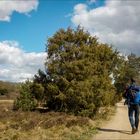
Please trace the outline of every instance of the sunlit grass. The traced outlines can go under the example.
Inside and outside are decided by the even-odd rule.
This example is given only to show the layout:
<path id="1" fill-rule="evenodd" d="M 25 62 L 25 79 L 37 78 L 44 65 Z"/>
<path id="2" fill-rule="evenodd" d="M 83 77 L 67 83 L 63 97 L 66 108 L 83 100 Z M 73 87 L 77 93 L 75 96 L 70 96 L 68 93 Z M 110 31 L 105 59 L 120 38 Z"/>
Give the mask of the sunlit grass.
<path id="1" fill-rule="evenodd" d="M 56 112 L 38 113 L 40 112 L 28 112 L 12 111 L 11 107 L 8 103 L 6 104 L 1 103 L 0 106 L 1 107 L 0 114 L 0 139 L 3 140 L 52 140 L 84 140 L 89 140 L 97 131 L 96 129 L 100 123 L 99 119 L 93 120 L 87 117 L 83 117 L 70 115 L 64 113 Z"/>

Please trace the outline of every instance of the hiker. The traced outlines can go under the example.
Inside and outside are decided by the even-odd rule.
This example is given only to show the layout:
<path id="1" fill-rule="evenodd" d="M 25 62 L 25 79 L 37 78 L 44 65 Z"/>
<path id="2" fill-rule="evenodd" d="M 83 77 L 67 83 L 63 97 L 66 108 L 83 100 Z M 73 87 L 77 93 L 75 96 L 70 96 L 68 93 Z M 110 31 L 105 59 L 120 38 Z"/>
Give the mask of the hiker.
<path id="1" fill-rule="evenodd" d="M 126 100 L 125 103 L 126 104 L 128 105 L 128 113 L 129 119 L 132 129 L 132 134 L 134 134 L 138 131 L 139 121 L 139 116 L 140 110 L 139 112 L 140 98 L 140 92 L 139 87 L 135 85 L 135 81 L 132 77 L 131 79 L 131 83 L 130 84 L 126 89 L 124 96 Z"/>

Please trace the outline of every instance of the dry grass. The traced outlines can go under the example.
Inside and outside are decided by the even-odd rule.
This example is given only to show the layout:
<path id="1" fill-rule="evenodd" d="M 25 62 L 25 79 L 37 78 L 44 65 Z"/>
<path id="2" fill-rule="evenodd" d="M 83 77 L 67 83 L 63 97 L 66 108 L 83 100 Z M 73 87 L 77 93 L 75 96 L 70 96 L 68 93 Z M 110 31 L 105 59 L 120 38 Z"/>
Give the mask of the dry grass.
<path id="1" fill-rule="evenodd" d="M 70 115 L 64 114 L 66 113 L 52 112 L 45 113 L 33 112 L 28 112 L 12 111 L 12 102 L 0 102 L 0 140 L 51 140 L 85 140 L 90 138 L 95 132 L 96 134 L 96 128 L 95 130 L 96 125 L 95 122 L 88 118 L 84 117 Z"/>

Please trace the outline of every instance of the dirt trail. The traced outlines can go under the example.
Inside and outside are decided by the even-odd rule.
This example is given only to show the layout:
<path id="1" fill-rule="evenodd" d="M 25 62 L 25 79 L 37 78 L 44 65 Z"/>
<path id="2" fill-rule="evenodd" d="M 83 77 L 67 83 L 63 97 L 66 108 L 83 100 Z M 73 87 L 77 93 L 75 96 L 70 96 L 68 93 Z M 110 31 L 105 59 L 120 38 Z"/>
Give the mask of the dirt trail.
<path id="1" fill-rule="evenodd" d="M 131 129 L 130 124 L 128 118 L 128 113 L 127 106 L 125 106 L 123 105 L 123 101 L 117 104 L 117 111 L 115 115 L 109 122 L 102 127 L 99 128 L 99 132 L 98 134 L 94 136 L 92 140 L 140 140 L 140 132 L 136 132 L 138 133 L 132 135 L 131 133 Z M 140 130 L 140 125 L 139 128 Z"/>
<path id="2" fill-rule="evenodd" d="M 0 103 L 13 103 L 15 101 L 13 100 L 7 100 L 9 99 L 5 100 L 6 99 L 2 100 L 4 99 L 0 100 Z"/>

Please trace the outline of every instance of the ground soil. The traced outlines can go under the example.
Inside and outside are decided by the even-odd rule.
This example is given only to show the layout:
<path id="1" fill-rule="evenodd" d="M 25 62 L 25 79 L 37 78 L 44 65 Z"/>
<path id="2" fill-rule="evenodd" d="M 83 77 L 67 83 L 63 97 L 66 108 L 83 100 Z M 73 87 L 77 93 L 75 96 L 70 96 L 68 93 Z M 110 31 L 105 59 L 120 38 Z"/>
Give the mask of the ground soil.
<path id="1" fill-rule="evenodd" d="M 110 121 L 106 122 L 106 124 L 105 124 L 99 128 L 98 127 L 99 132 L 93 137 L 93 140 L 140 140 L 140 133 L 139 131 L 136 133 L 132 135 L 131 132 L 131 128 L 128 117 L 128 109 L 126 105 L 124 107 L 124 101 L 121 101 L 121 102 L 117 104 L 117 109 L 115 114 Z"/>

